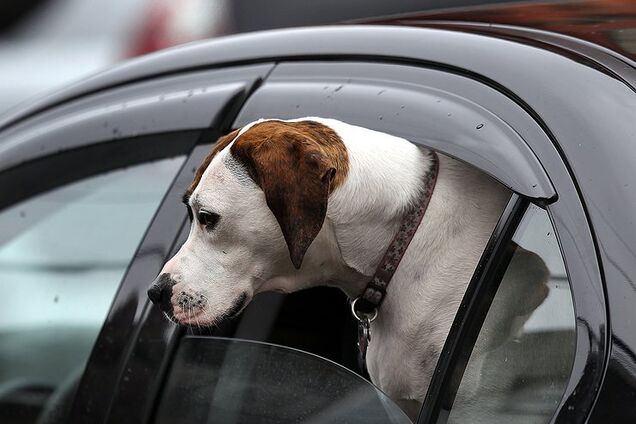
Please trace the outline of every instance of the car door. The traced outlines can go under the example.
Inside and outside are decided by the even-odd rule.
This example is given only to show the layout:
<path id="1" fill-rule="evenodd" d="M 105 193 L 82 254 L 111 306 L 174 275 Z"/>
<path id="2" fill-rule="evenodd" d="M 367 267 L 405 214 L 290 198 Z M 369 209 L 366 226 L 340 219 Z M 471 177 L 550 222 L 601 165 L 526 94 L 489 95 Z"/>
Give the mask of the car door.
<path id="1" fill-rule="evenodd" d="M 135 326 L 144 310 L 146 280 L 159 270 L 186 217 L 181 209 L 175 210 L 173 198 L 180 196 L 181 185 L 192 176 L 192 168 L 201 160 L 209 145 L 223 129 L 234 110 L 271 66 L 258 66 L 154 78 L 85 93 L 76 93 L 70 100 L 39 111 L 16 115 L 0 134 L 0 280 L 6 293 L 2 301 L 0 356 L 0 418 L 3 422 L 38 423 L 68 422 L 71 413 L 79 415 L 81 422 L 93 422 L 90 415 L 104 416 L 100 403 L 107 406 L 118 379 L 117 367 L 136 331 Z M 76 392 L 82 407 L 71 410 Z"/>
<path id="2" fill-rule="evenodd" d="M 597 360 L 595 356 L 603 343 L 575 323 L 600 312 L 584 308 L 587 288 L 600 286 L 599 273 L 583 271 L 591 265 L 587 252 L 593 251 L 589 229 L 571 178 L 543 126 L 511 96 L 464 74 L 432 66 L 410 66 L 398 63 L 310 60 L 278 64 L 261 86 L 251 95 L 231 127 L 236 129 L 258 118 L 328 117 L 396 135 L 460 160 L 491 176 L 510 190 L 511 198 L 482 256 L 449 331 L 445 347 L 435 359 L 437 366 L 418 422 L 465 422 L 466 415 L 482 422 L 507 422 L 514 418 L 534 422 L 548 422 L 552 417 L 572 414 L 571 404 L 578 401 L 577 386 L 598 378 L 594 367 L 583 371 L 581 367 Z M 208 333 L 178 331 L 170 340 L 173 355 L 156 364 L 170 382 L 183 370 L 182 347 L 202 343 L 199 338 L 220 335 L 282 344 L 318 354 L 356 371 L 355 328 L 344 297 L 333 289 L 315 289 L 286 296 L 267 294 L 256 298 L 240 318 Z M 514 301 L 517 290 L 534 291 L 515 286 L 514 277 L 529 255 L 546 265 L 549 292 L 538 299 L 528 296 L 526 305 Z M 178 409 L 178 395 L 190 396 L 187 381 L 177 389 L 156 388 L 158 403 L 144 414 L 147 420 L 161 422 L 161 408 L 166 402 Z M 494 369 L 501 369 L 500 386 L 473 377 Z M 495 341 L 499 350 L 479 351 L 498 333 L 515 334 L 508 340 Z M 209 410 L 211 399 L 196 397 L 201 402 L 193 407 Z M 516 357 L 521 367 L 506 366 L 505 357 Z M 539 348 L 520 358 L 519 346 Z M 125 421 L 129 403 L 117 418 Z M 327 313 L 321 305 L 334 305 Z M 531 373 L 540 367 L 545 373 Z M 181 240 L 187 236 L 184 227 Z M 463 399 L 453 407 L 456 398 Z"/>
<path id="3" fill-rule="evenodd" d="M 505 280 L 507 266 L 518 263 L 519 257 L 509 252 L 511 244 L 532 251 L 551 263 L 551 292 L 557 293 L 557 279 L 569 281 L 566 295 L 548 297 L 539 315 L 557 310 L 569 311 L 557 319 L 565 338 L 562 352 L 539 352 L 544 359 L 549 357 L 562 364 L 560 382 L 550 381 L 562 391 L 550 398 L 554 408 L 536 414 L 558 415 L 572 413 L 569 407 L 564 408 L 581 379 L 594 378 L 594 372 L 578 374 L 568 372 L 578 368 L 579 353 L 595 354 L 584 344 L 576 343 L 577 356 L 569 348 L 582 331 L 574 331 L 576 317 L 599 314 L 602 310 L 588 310 L 584 307 L 585 287 L 601 288 L 600 273 L 583 275 L 582 270 L 592 262 L 590 256 L 582 254 L 581 246 L 593 251 L 580 199 L 572 197 L 575 192 L 571 180 L 550 139 L 541 126 L 514 98 L 463 74 L 433 67 L 422 68 L 393 64 L 349 62 L 318 62 L 281 64 L 271 74 L 266 83 L 249 99 L 234 125 L 239 127 L 259 116 L 290 118 L 305 116 L 330 117 L 396 135 L 461 160 L 493 177 L 511 190 L 510 215 L 505 213 L 486 250 L 450 332 L 427 397 L 421 422 L 446 422 L 455 394 L 451 382 L 459 382 L 490 305 L 498 284 Z M 528 242 L 517 225 L 527 221 L 530 206 L 542 209 L 541 217 L 528 226 L 546 228 L 545 239 Z M 477 288 L 491 266 L 500 270 L 485 279 L 492 294 L 484 296 Z M 576 216 L 577 228 L 587 228 L 587 233 L 559 226 L 566 222 L 564 215 Z M 556 329 L 534 327 L 532 332 L 551 331 Z M 546 318 L 536 317 L 528 322 L 531 326 Z M 522 380 L 531 377 L 516 375 L 507 378 Z M 560 250 L 553 250 L 557 233 Z M 489 330 L 485 326 L 479 344 Z M 567 271 L 559 262 L 568 263 Z M 501 300 L 495 306 L 507 303 Z"/>

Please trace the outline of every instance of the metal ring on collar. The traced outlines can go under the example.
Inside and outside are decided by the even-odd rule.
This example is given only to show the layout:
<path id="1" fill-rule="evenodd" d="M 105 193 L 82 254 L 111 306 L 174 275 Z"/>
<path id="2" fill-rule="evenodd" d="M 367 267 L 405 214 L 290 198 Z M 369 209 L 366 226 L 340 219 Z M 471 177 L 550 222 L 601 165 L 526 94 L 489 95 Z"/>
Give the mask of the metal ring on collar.
<path id="1" fill-rule="evenodd" d="M 355 318 L 359 321 L 364 321 L 364 319 L 360 317 L 356 311 L 355 307 L 356 303 L 360 298 L 361 297 L 356 297 L 351 303 L 351 310 L 354 317 Z M 377 318 L 378 312 L 377 308 L 374 308 L 373 312 L 370 314 L 368 314 L 372 316 L 369 318 L 367 318 L 369 323 L 374 321 Z"/>

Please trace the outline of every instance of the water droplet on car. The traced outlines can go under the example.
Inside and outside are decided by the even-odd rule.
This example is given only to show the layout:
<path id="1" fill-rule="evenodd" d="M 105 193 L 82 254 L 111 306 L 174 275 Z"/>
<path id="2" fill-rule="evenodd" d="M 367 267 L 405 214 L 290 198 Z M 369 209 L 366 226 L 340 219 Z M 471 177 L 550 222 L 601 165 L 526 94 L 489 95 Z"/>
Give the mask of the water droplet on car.
<path id="1" fill-rule="evenodd" d="M 477 125 L 476 128 L 476 129 L 480 129 L 484 127 L 484 125 L 485 124 L 481 123 Z"/>
<path id="2" fill-rule="evenodd" d="M 380 90 L 377 94 L 378 95 L 380 95 L 384 93 L 385 92 L 387 91 L 384 89 Z"/>
<path id="3" fill-rule="evenodd" d="M 383 116 L 381 114 L 378 118 L 379 120 L 383 120 Z"/>
<path id="4" fill-rule="evenodd" d="M 25 218 L 26 217 L 26 213 L 23 209 L 19 214 L 21 218 Z"/>
<path id="5" fill-rule="evenodd" d="M 404 109 L 405 107 L 405 105 L 401 105 L 400 109 Z"/>
<path id="6" fill-rule="evenodd" d="M 54 300 L 54 303 L 58 303 L 59 301 L 59 296 L 57 295 L 56 294 L 53 300 Z"/>
<path id="7" fill-rule="evenodd" d="M 452 116 L 452 113 L 447 113 L 447 116 L 450 117 Z"/>
<path id="8" fill-rule="evenodd" d="M 340 91 L 343 87 L 343 85 L 339 85 L 339 86 L 335 88 L 334 92 L 336 92 Z"/>

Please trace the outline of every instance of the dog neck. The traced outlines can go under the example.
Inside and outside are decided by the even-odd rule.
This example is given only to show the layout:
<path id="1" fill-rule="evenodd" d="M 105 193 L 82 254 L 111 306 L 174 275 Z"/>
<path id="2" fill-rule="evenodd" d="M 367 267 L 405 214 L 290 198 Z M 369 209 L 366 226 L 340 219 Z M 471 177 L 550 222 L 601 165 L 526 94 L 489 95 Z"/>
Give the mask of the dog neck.
<path id="1" fill-rule="evenodd" d="M 332 228 L 339 253 L 344 265 L 365 278 L 356 278 L 353 284 L 341 281 L 341 287 L 351 298 L 359 295 L 372 275 L 398 229 L 406 212 L 413 203 L 417 201 L 426 174 L 430 171 L 432 163 L 430 152 L 419 148 L 403 139 L 363 128 L 351 126 L 338 121 L 322 120 L 324 124 L 328 125 L 338 133 L 347 148 L 349 159 L 349 171 L 346 181 L 330 196 L 327 214 L 327 220 Z"/>

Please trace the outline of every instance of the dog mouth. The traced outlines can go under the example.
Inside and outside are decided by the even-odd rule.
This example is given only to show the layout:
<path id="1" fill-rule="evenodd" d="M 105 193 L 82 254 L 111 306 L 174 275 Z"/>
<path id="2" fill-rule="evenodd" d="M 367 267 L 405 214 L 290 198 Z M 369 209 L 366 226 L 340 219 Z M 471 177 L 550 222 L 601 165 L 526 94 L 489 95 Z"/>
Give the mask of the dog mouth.
<path id="1" fill-rule="evenodd" d="M 216 318 L 211 318 L 203 309 L 191 310 L 181 310 L 181 308 L 171 314 L 166 314 L 171 321 L 183 326 L 210 327 L 215 326 L 228 319 L 232 319 L 239 315 L 248 303 L 249 300 L 247 292 L 243 292 L 235 301 L 229 309 Z"/>
<path id="2" fill-rule="evenodd" d="M 248 297 L 246 292 L 243 292 L 239 297 L 234 303 L 232 307 L 222 315 L 221 319 L 226 319 L 224 318 L 230 319 L 234 318 L 239 315 L 242 310 L 243 310 L 247 303 Z"/>

